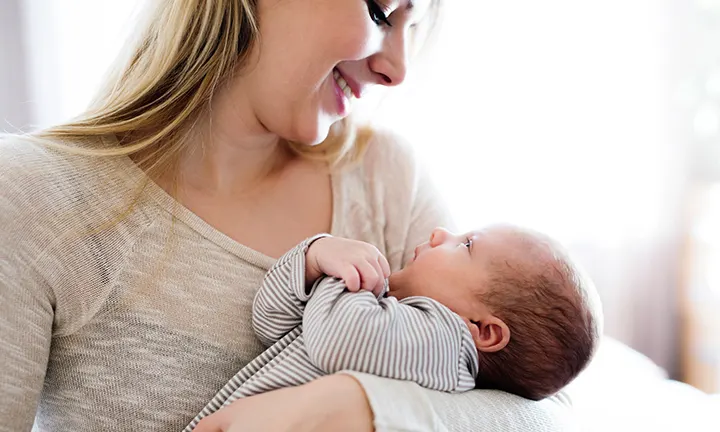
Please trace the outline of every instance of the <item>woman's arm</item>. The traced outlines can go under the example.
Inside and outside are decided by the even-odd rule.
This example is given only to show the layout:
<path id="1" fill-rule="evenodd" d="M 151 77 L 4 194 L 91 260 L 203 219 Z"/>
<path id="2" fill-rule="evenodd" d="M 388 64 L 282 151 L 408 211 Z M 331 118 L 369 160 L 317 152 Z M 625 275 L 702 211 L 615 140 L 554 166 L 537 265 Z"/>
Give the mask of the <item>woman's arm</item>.
<path id="1" fill-rule="evenodd" d="M 478 390 L 457 394 L 450 394 L 425 389 L 413 383 L 404 381 L 394 381 L 369 375 L 350 372 L 362 385 L 366 393 L 374 414 L 375 431 L 463 431 L 486 432 L 562 432 L 578 430 L 568 396 L 563 391 L 555 396 L 536 402 L 503 392 L 490 390 Z"/>
<path id="2" fill-rule="evenodd" d="M 30 430 L 33 424 L 40 395 L 43 386 L 50 349 L 54 315 L 54 297 L 51 291 L 33 271 L 26 266 L 21 264 L 23 251 L 15 237 L 24 233 L 13 220 L 12 203 L 8 202 L 0 194 L 0 269 L 0 420 L 0 431 L 13 431 Z"/>
<path id="3" fill-rule="evenodd" d="M 361 386 L 353 377 L 346 375 L 333 375 L 321 378 L 303 386 L 288 388 L 238 400 L 214 414 L 202 420 L 193 432 L 230 432 L 253 431 L 276 432 L 373 432 L 373 418 L 369 403 Z"/>
<path id="4" fill-rule="evenodd" d="M 11 431 L 30 430 L 33 424 L 39 398 L 43 385 L 49 355 L 53 317 L 53 309 L 49 298 L 40 290 L 28 285 L 20 285 L 22 278 L 5 256 L 0 256 L 0 386 L 0 431 Z"/>
<path id="5" fill-rule="evenodd" d="M 288 388 L 238 400 L 227 407 L 204 419 L 196 427 L 195 432 L 236 432 L 258 430 L 269 432 L 333 432 L 337 431 L 358 432 L 437 432 L 460 431 L 487 432 L 540 432 L 577 431 L 578 427 L 572 415 L 567 397 L 562 394 L 537 402 L 528 400 L 502 392 L 486 390 L 452 394 L 427 390 L 411 382 L 393 380 L 357 373 L 343 373 L 324 377 L 303 386 Z M 277 415 L 280 408 L 283 415 Z"/>

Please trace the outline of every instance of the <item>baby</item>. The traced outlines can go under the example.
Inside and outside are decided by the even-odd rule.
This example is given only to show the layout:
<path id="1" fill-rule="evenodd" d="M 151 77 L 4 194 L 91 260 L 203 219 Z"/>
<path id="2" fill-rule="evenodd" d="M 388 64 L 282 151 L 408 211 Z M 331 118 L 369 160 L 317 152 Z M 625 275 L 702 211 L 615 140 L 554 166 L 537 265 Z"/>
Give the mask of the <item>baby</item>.
<path id="1" fill-rule="evenodd" d="M 253 304 L 253 324 L 260 341 L 271 347 L 238 373 L 186 429 L 190 431 L 199 420 L 238 398 L 305 383 L 320 376 L 347 370 L 412 381 L 436 391 L 459 392 L 477 388 L 498 389 L 537 401 L 557 392 L 577 376 L 591 359 L 601 335 L 602 313 L 594 286 L 572 262 L 560 246 L 545 235 L 509 226 L 495 226 L 458 236 L 437 228 L 428 241 L 416 247 L 414 259 L 403 268 L 389 276 L 389 284 L 382 283 L 390 273 L 388 263 L 377 249 L 366 243 L 323 235 L 308 239 L 280 258 L 266 276 Z"/>

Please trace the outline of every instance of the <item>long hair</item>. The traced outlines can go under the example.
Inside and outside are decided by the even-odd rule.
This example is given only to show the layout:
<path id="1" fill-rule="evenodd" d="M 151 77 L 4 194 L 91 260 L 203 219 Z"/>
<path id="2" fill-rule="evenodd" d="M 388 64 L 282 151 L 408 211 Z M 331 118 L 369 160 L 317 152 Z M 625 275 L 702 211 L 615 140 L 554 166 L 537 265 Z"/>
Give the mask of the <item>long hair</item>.
<path id="1" fill-rule="evenodd" d="M 178 157 L 187 151 L 192 142 L 193 126 L 207 116 L 214 93 L 248 60 L 252 49 L 260 39 L 257 14 L 257 0 L 151 0 L 123 54 L 116 59 L 105 82 L 86 111 L 71 121 L 30 134 L 28 138 L 66 152 L 90 156 L 136 156 L 132 159 L 152 178 L 159 178 L 175 171 Z M 325 142 L 315 146 L 284 142 L 292 151 L 301 156 L 324 161 L 333 167 L 359 159 L 372 135 L 369 129 L 357 130 L 349 118 L 333 124 Z M 439 19 L 441 0 L 432 0 L 425 29 L 433 29 Z M 431 32 L 426 31 L 424 41 L 415 41 L 423 44 Z"/>
<path id="2" fill-rule="evenodd" d="M 49 146 L 72 153 L 90 156 L 125 156 L 143 154 L 136 162 L 151 177 L 160 176 L 174 169 L 177 157 L 187 150 L 194 125 L 206 116 L 215 91 L 229 79 L 239 66 L 248 61 L 249 54 L 259 38 L 256 10 L 257 0 L 171 0 L 151 2 L 126 52 L 116 60 L 106 81 L 86 111 L 72 121 L 32 133 L 29 138 L 38 139 Z M 333 126 L 327 140 L 316 147 L 287 143 L 296 153 L 326 160 L 332 165 L 363 149 L 354 145 L 357 135 L 348 119 Z M 95 144 L 108 137 L 117 138 L 104 145 Z"/>

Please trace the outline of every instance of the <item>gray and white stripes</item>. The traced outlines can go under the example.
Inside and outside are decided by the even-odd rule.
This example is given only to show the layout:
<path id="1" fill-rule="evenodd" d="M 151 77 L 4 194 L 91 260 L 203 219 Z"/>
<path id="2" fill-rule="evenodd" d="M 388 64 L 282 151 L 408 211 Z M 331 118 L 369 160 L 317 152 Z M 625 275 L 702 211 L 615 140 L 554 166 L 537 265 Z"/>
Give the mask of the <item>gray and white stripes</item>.
<path id="1" fill-rule="evenodd" d="M 442 304 L 426 297 L 411 297 L 399 301 L 393 297 L 376 297 L 370 292 L 349 293 L 341 280 L 328 277 L 321 279 L 307 293 L 305 283 L 305 251 L 318 236 L 305 241 L 279 259 L 266 276 L 253 304 L 253 327 L 259 338 L 270 347 L 231 379 L 185 430 L 190 431 L 204 417 L 239 398 L 290 386 L 301 385 L 321 376 L 347 370 L 367 373 L 394 379 L 412 381 L 426 388 L 447 392 L 462 392 L 474 388 L 478 359 L 470 332 L 460 318 Z"/>

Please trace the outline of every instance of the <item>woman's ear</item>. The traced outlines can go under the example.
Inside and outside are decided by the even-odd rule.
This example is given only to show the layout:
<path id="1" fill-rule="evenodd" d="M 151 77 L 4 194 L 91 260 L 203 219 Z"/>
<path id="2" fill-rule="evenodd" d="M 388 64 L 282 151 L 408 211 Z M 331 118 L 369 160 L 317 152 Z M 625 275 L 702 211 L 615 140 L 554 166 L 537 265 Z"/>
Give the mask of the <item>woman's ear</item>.
<path id="1" fill-rule="evenodd" d="M 511 337 L 509 327 L 500 319 L 492 315 L 480 322 L 469 322 L 469 328 L 477 349 L 481 352 L 496 352 L 501 350 L 506 347 L 509 342 Z"/>

